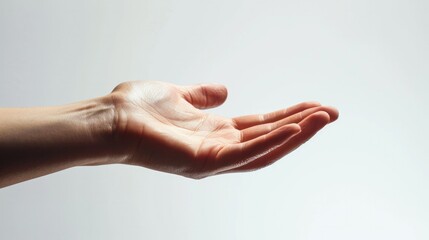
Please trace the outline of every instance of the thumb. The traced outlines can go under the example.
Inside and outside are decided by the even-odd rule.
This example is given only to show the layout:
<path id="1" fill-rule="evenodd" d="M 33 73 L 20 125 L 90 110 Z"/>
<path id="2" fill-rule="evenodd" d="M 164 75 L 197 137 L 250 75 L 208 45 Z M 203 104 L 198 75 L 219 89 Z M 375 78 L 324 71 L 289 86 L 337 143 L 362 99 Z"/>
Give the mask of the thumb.
<path id="1" fill-rule="evenodd" d="M 199 85 L 187 86 L 183 87 L 183 95 L 186 101 L 187 101 L 195 107 L 200 109 L 204 109 L 216 107 L 224 103 L 227 97 L 227 91 L 226 87 L 220 84 L 201 84 Z"/>

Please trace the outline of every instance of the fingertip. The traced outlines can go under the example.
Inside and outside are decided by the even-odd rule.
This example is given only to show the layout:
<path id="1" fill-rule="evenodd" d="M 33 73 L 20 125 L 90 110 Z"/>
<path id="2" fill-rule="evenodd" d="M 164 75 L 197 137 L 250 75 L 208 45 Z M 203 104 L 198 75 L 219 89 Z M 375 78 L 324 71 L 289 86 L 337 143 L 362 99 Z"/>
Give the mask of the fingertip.
<path id="1" fill-rule="evenodd" d="M 331 110 L 330 117 L 330 121 L 332 122 L 336 121 L 339 117 L 339 112 L 337 108 L 330 106 L 329 107 Z"/>
<path id="2" fill-rule="evenodd" d="M 338 110 L 334 107 L 330 106 L 321 106 L 319 110 L 320 111 L 326 112 L 329 116 L 330 122 L 333 122 L 338 119 L 339 114 Z"/>
<path id="3" fill-rule="evenodd" d="M 228 95 L 228 91 L 225 85 L 218 83 L 207 83 L 209 84 L 204 84 L 202 85 L 202 89 L 204 89 L 206 95 L 212 97 L 213 101 L 209 107 L 216 106 L 223 104 L 226 100 Z"/>
<path id="4" fill-rule="evenodd" d="M 328 123 L 331 119 L 331 117 L 329 113 L 324 111 L 319 111 L 321 112 L 317 112 L 314 114 L 316 119 L 322 122 L 324 122 Z"/>
<path id="5" fill-rule="evenodd" d="M 223 98 L 223 102 L 222 103 L 227 99 L 228 95 L 228 90 L 226 86 L 222 84 L 217 83 L 213 83 L 214 89 L 218 89 L 217 90 L 222 97 Z"/>
<path id="6" fill-rule="evenodd" d="M 325 125 L 329 123 L 330 119 L 330 115 L 327 112 L 323 111 L 319 111 L 317 112 L 312 114 L 306 118 L 301 122 L 300 123 L 301 128 L 304 129 L 305 129 L 311 126 L 311 128 L 315 127 L 317 128 L 321 128 Z"/>
<path id="7" fill-rule="evenodd" d="M 329 116 L 330 120 L 329 122 L 333 122 L 337 120 L 339 116 L 339 112 L 335 107 L 329 106 L 324 106 L 322 111 L 326 112 Z"/>
<path id="8" fill-rule="evenodd" d="M 227 92 L 227 89 L 225 85 L 220 83 L 210 83 L 207 85 L 211 85 L 215 88 L 220 89 L 226 92 Z"/>
<path id="9" fill-rule="evenodd" d="M 320 111 L 324 111 L 329 114 L 330 122 L 333 122 L 337 120 L 339 116 L 339 112 L 338 109 L 332 106 L 329 106 L 323 105 L 316 101 L 310 101 L 306 102 L 300 103 L 308 108 L 314 107 L 312 108 L 319 107 L 320 107 Z"/>
<path id="10" fill-rule="evenodd" d="M 219 106 L 225 102 L 228 94 L 227 88 L 224 85 L 216 83 L 210 83 L 206 84 L 201 84 L 189 86 L 182 87 L 183 97 L 195 107 L 201 109 L 205 109 Z"/>

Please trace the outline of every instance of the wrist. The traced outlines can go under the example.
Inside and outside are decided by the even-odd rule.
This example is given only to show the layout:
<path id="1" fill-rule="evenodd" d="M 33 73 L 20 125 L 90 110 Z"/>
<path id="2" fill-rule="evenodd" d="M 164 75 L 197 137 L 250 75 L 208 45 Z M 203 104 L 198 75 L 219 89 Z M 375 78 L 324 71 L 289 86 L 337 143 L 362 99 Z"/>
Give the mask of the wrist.
<path id="1" fill-rule="evenodd" d="M 113 143 L 114 133 L 115 110 L 114 105 L 109 95 L 75 103 L 51 108 L 49 113 L 45 112 L 45 115 L 49 116 L 51 125 L 56 129 L 60 129 L 59 131 L 64 137 L 57 136 L 59 148 L 65 147 L 62 159 L 69 159 L 69 163 L 73 166 L 100 165 L 112 163 L 116 163 L 115 148 Z"/>
<path id="2" fill-rule="evenodd" d="M 87 139 L 87 144 L 92 148 L 85 158 L 86 160 L 83 165 L 102 165 L 106 164 L 117 163 L 119 158 L 118 153 L 117 146 L 115 143 L 115 124 L 116 118 L 115 105 L 110 95 L 80 102 L 75 105 L 73 104 L 64 109 L 71 108 L 66 111 L 73 114 L 79 128 L 78 132 L 87 133 L 84 139 Z"/>

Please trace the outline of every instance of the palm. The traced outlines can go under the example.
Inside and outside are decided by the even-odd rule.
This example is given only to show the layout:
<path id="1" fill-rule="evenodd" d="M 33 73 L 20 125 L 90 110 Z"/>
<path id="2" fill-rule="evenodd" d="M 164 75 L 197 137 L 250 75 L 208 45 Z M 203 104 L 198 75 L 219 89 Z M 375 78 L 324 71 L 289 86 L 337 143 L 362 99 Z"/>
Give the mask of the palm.
<path id="1" fill-rule="evenodd" d="M 120 93 L 123 97 L 121 103 L 122 114 L 119 114 L 118 126 L 124 126 L 118 130 L 125 136 L 127 146 L 134 146 L 127 156 L 126 163 L 139 165 L 162 171 L 198 178 L 225 172 L 246 171 L 257 169 L 270 164 L 293 150 L 311 137 L 328 122 L 336 119 L 337 113 L 335 109 L 321 106 L 315 103 L 305 103 L 294 106 L 287 111 L 282 110 L 268 114 L 244 116 L 231 119 L 209 114 L 200 110 L 220 105 L 226 98 L 226 90 L 223 86 L 215 85 L 205 85 L 184 87 L 158 82 L 132 82 L 118 87 L 114 92 Z"/>

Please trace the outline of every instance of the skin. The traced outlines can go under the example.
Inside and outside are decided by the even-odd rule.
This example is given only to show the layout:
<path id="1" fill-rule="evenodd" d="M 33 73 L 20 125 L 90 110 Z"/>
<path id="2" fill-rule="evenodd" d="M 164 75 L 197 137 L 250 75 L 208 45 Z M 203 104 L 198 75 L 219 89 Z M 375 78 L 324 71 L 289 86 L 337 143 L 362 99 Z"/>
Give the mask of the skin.
<path id="1" fill-rule="evenodd" d="M 153 81 L 136 81 L 119 84 L 109 95 L 98 98 L 63 106 L 39 108 L 26 108 L 0 109 L 0 188 L 72 167 L 112 164 L 125 164 L 141 166 L 159 171 L 176 174 L 195 179 L 226 173 L 252 171 L 268 166 L 291 152 L 307 141 L 325 126 L 338 118 L 338 112 L 335 108 L 321 105 L 315 102 L 304 102 L 288 108 L 269 113 L 227 118 L 211 114 L 201 110 L 219 106 L 226 100 L 227 90 L 224 86 L 216 84 L 208 84 L 189 86 L 179 86 L 169 83 Z"/>

